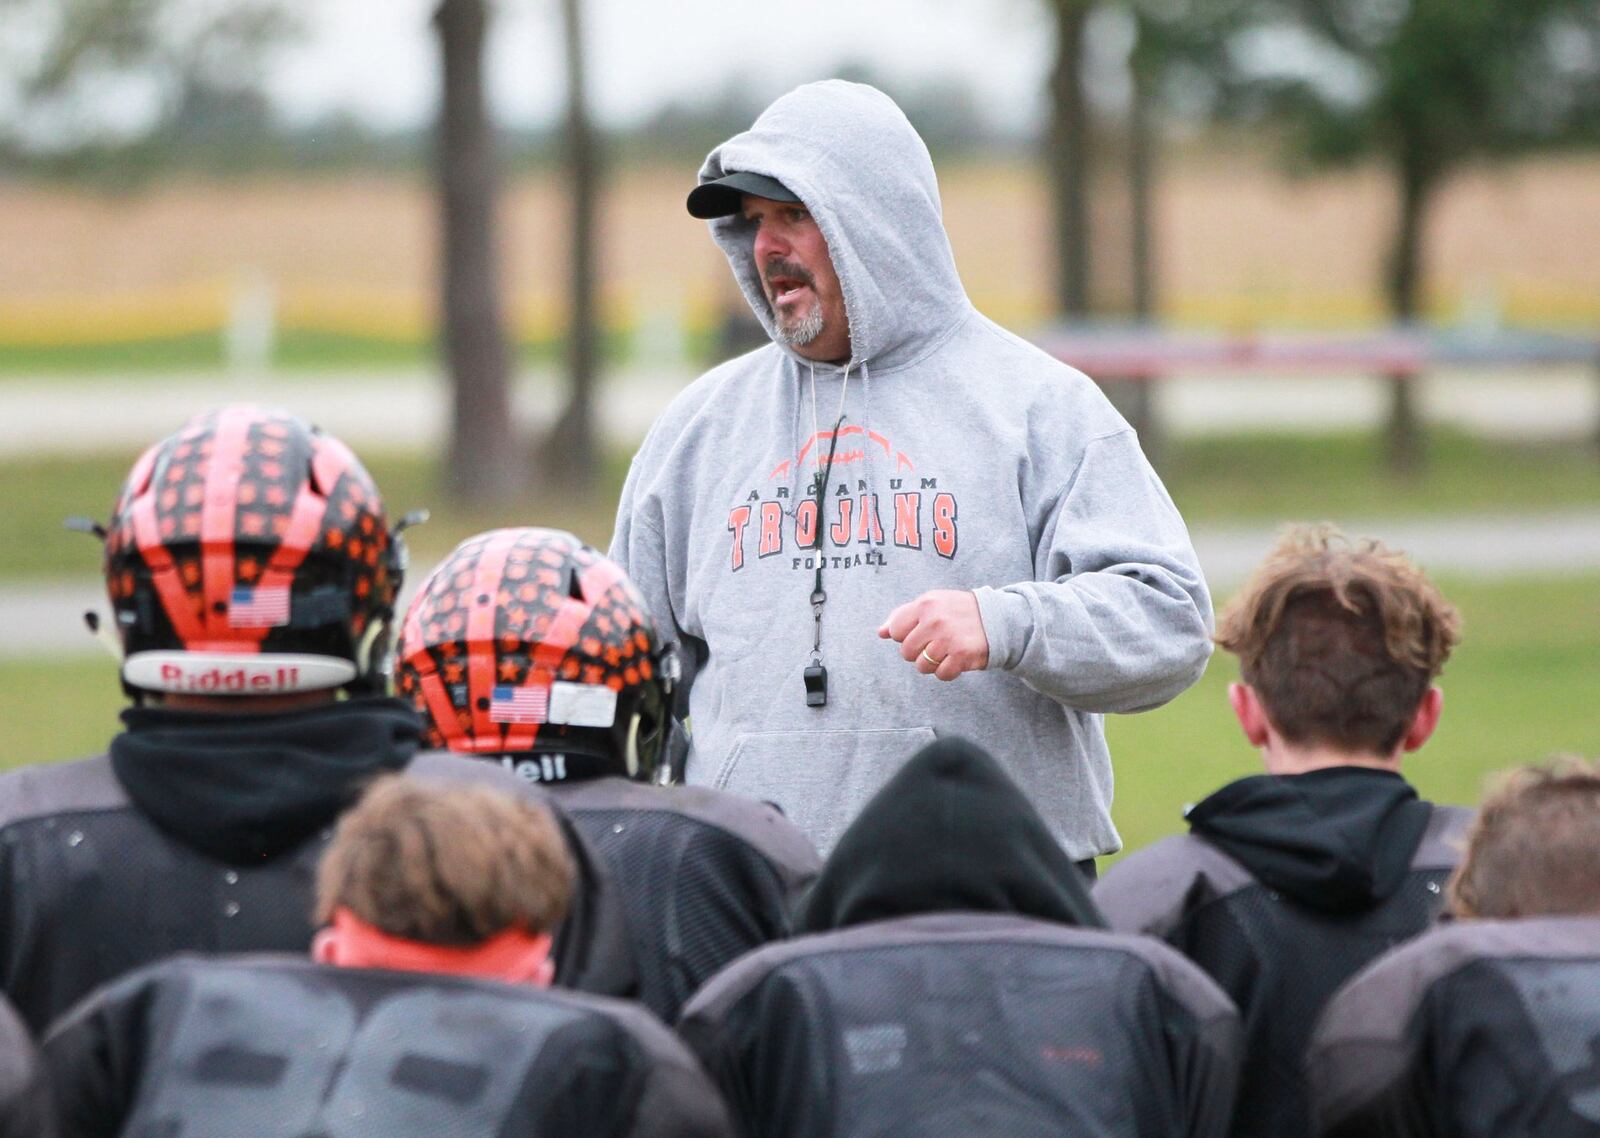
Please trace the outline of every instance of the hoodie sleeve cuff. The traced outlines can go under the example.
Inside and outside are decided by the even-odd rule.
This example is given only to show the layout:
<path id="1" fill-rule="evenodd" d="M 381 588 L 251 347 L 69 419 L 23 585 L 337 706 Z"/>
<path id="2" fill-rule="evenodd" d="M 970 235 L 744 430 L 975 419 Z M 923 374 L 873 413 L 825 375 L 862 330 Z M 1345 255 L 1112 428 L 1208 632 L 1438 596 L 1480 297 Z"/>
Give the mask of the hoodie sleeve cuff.
<path id="1" fill-rule="evenodd" d="M 987 669 L 1013 669 L 1020 660 L 1026 648 L 1026 631 L 1031 621 L 1028 600 L 1022 596 L 985 586 L 981 586 L 973 590 L 978 603 L 980 616 L 989 648 Z"/>

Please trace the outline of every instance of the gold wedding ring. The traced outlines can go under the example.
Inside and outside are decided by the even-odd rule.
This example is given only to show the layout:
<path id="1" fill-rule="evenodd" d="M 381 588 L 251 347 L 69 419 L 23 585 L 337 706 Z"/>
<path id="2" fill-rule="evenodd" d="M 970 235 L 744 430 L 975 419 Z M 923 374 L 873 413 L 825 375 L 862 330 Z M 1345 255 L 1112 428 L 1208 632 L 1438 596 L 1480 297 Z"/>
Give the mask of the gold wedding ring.
<path id="1" fill-rule="evenodd" d="M 921 658 L 925 659 L 936 668 L 942 664 L 942 658 L 936 659 L 929 654 L 925 647 L 921 653 Z"/>

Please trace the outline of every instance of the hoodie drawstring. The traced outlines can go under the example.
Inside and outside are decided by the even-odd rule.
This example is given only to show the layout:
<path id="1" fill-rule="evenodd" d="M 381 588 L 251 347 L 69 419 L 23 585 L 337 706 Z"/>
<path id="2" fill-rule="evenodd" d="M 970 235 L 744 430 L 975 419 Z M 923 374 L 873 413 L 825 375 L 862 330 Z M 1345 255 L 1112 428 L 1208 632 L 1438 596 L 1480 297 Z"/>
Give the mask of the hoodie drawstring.
<path id="1" fill-rule="evenodd" d="M 877 523 L 881 534 L 882 518 L 873 448 L 873 416 L 871 396 L 870 373 L 867 363 L 863 360 L 860 365 L 863 393 L 863 428 L 867 491 L 865 500 L 866 508 L 872 510 L 872 518 L 866 521 L 869 542 L 873 532 L 873 522 Z M 881 566 L 875 561 L 872 566 L 875 573 Z"/>

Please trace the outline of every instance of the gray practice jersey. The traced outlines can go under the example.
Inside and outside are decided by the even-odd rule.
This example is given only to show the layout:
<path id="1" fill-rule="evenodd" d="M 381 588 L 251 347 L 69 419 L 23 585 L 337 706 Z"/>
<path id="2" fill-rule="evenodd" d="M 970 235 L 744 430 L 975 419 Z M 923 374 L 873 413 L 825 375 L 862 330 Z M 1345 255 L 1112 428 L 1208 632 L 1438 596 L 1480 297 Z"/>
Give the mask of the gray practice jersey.
<path id="1" fill-rule="evenodd" d="M 549 791 L 603 859 L 627 910 L 639 979 L 638 999 L 668 1023 L 673 1022 L 687 999 L 715 972 L 741 954 L 793 933 L 793 906 L 799 894 L 814 881 L 821 864 L 812 844 L 773 806 L 705 788 L 648 786 L 614 777 L 590 781 L 549 784 Z"/>
<path id="2" fill-rule="evenodd" d="M 95 987 L 143 965 L 180 952 L 308 951 L 313 931 L 310 919 L 316 866 L 332 830 L 325 829 L 273 857 L 250 864 L 219 862 L 156 824 L 132 802 L 106 756 L 70 763 L 24 768 L 0 776 L 0 987 L 36 1033 Z M 558 983 L 604 994 L 629 994 L 635 984 L 624 916 L 602 867 L 568 822 L 564 822 L 583 883 L 557 946 Z M 407 774 L 433 781 L 471 781 L 499 786 L 512 793 L 541 795 L 541 791 L 487 764 L 423 754 L 404 767 Z"/>
<path id="3" fill-rule="evenodd" d="M 727 968 L 689 1003 L 678 1029 L 723 1091 L 741 1133 L 752 1138 L 838 1138 L 861 1135 L 931 1138 L 1042 1138 L 1076 1134 L 1145 1138 L 1225 1135 L 1237 1076 L 1238 1019 L 1228 999 L 1197 968 L 1157 941 L 1008 915 L 945 913 L 875 922 L 766 947 Z"/>
<path id="4" fill-rule="evenodd" d="M 1600 1134 L 1600 916 L 1468 922 L 1436 930 L 1379 960 L 1344 987 L 1329 1004 L 1312 1041 L 1308 1058 L 1317 1134 L 1347 1138 L 1594 1138 Z"/>
<path id="5" fill-rule="evenodd" d="M 56 1026 L 42 1045 L 67 1138 L 137 1135 L 166 1138 L 307 1138 L 721 1138 L 729 1133 L 724 1109 L 702 1072 L 677 1040 L 647 1013 L 619 1001 L 456 976 L 329 967 L 287 958 L 255 957 L 220 959 L 182 957 L 135 973 L 93 995 Z"/>
<path id="6" fill-rule="evenodd" d="M 1238 1005 L 1246 1040 L 1235 1133 L 1238 1138 L 1274 1138 L 1305 1133 L 1308 1098 L 1303 1065 L 1304 1047 L 1319 1011 L 1338 986 L 1378 955 L 1428 929 L 1442 907 L 1444 885 L 1460 855 L 1460 844 L 1472 813 L 1457 807 L 1436 806 L 1395 892 L 1366 906 L 1333 913 L 1297 903 L 1257 879 L 1244 866 L 1205 840 L 1190 834 L 1169 838 L 1120 862 L 1095 888 L 1094 898 L 1115 930 L 1159 936 L 1203 968 Z"/>

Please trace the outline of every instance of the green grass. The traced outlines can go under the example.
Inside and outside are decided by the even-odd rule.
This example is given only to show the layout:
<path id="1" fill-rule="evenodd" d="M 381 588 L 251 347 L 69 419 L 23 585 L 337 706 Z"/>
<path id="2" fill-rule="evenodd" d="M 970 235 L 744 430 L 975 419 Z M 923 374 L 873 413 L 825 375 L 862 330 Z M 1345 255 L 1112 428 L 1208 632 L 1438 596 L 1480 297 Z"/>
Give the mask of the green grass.
<path id="1" fill-rule="evenodd" d="M 0 659 L 0 721 L 6 725 L 6 743 L 0 767 L 11 767 L 101 753 L 120 728 L 116 715 L 127 704 L 119 685 L 117 664 L 108 654 L 95 657 L 48 658 L 37 660 Z"/>
<path id="2" fill-rule="evenodd" d="M 1414 480 L 1396 479 L 1386 471 L 1380 432 L 1233 434 L 1177 441 L 1159 471 L 1182 512 L 1189 521 L 1237 518 L 1317 520 L 1481 511 L 1514 511 L 1600 504 L 1600 455 L 1593 446 L 1576 443 L 1516 443 L 1485 440 L 1455 429 L 1435 427 L 1427 431 L 1427 465 Z"/>
<path id="3" fill-rule="evenodd" d="M 0 583 L 8 579 L 45 579 L 62 575 L 94 575 L 100 571 L 98 544 L 93 539 L 64 528 L 63 519 L 76 515 L 104 522 L 137 451 L 123 455 L 47 456 L 0 461 L 0 535 Z M 609 543 L 617 500 L 630 455 L 611 454 L 600 487 L 590 494 L 539 493 L 490 511 L 453 508 L 438 487 L 437 460 L 412 454 L 367 450 L 362 458 L 382 491 L 393 518 L 419 505 L 431 509 L 431 522 L 409 532 L 408 539 L 419 562 L 437 560 L 468 535 L 501 526 L 537 524 L 569 529 L 602 548 Z"/>
<path id="4" fill-rule="evenodd" d="M 69 376 L 73 382 L 102 383 L 144 378 L 163 379 L 175 374 L 215 372 L 226 367 L 223 337 L 220 330 L 167 337 L 97 343 L 74 343 L 44 346 L 0 343 L 0 386 L 10 379 L 43 375 Z M 270 360 L 271 367 L 284 372 L 423 366 L 439 360 L 439 348 L 433 337 L 385 337 L 288 327 L 279 331 Z M 552 364 L 560 359 L 565 345 L 559 338 L 546 337 L 518 342 L 512 346 L 522 366 Z M 600 340 L 603 358 L 614 365 L 628 362 L 634 350 L 634 334 L 625 328 L 605 332 Z"/>
<path id="5" fill-rule="evenodd" d="M 1414 483 L 1399 483 L 1384 474 L 1375 441 L 1355 434 L 1269 436 L 1241 435 L 1191 440 L 1176 444 L 1162 475 L 1190 524 L 1395 517 L 1481 511 L 1513 512 L 1600 504 L 1600 458 L 1585 446 L 1499 443 L 1435 430 L 1431 467 Z M 98 572 L 94 543 L 61 528 L 62 519 L 75 513 L 103 520 L 138 450 L 110 456 L 13 458 L 0 463 L 0 579 Z M 394 513 L 425 504 L 435 519 L 412 537 L 419 556 L 443 554 L 466 535 L 497 525 L 542 524 L 566 527 L 599 544 L 608 540 L 629 454 L 611 453 L 602 481 L 589 495 L 533 495 L 497 510 L 466 513 L 451 508 L 437 486 L 435 457 L 413 453 L 366 450 L 363 455 Z"/>
<path id="6" fill-rule="evenodd" d="M 1600 755 L 1600 720 L 1595 713 L 1595 662 L 1600 659 L 1600 575 L 1550 581 L 1484 583 L 1442 582 L 1445 591 L 1464 612 L 1465 637 L 1441 680 L 1447 697 L 1441 725 L 1433 740 L 1407 762 L 1407 771 L 1425 795 L 1444 802 L 1476 802 L 1489 773 L 1564 751 Z M 1259 760 L 1240 735 L 1225 702 L 1225 686 L 1237 676 L 1231 656 L 1218 655 L 1200 684 L 1162 709 L 1135 716 L 1109 718 L 1108 727 L 1117 777 L 1115 817 L 1130 850 L 1182 827 L 1181 809 L 1230 779 L 1259 772 Z M 116 712 L 124 705 L 113 662 L 108 657 L 36 662 L 0 661 L 0 720 L 8 725 L 1 766 L 56 760 L 100 752 L 117 729 Z"/>
<path id="7" fill-rule="evenodd" d="M 182 371 L 215 370 L 223 365 L 222 337 L 214 331 L 184 335 L 128 341 L 47 345 L 0 344 L 0 383 L 14 376 L 43 374 L 72 376 L 75 383 L 81 377 L 91 381 L 105 380 L 120 381 L 131 376 L 164 375 Z"/>
<path id="8" fill-rule="evenodd" d="M 1441 587 L 1464 614 L 1463 640 L 1439 681 L 1446 697 L 1441 724 L 1433 739 L 1407 761 L 1406 771 L 1424 795 L 1446 802 L 1475 803 L 1490 773 L 1565 751 L 1600 757 L 1600 719 L 1595 710 L 1596 662 L 1600 660 L 1600 575 L 1559 580 L 1491 583 L 1441 580 Z M 1230 779 L 1261 772 L 1258 754 L 1245 742 L 1226 703 L 1226 686 L 1238 677 L 1234 658 L 1219 652 L 1200 683 L 1166 707 L 1141 715 L 1109 718 L 1107 729 L 1116 771 L 1115 818 L 1130 851 L 1181 828 L 1181 809 Z"/>

